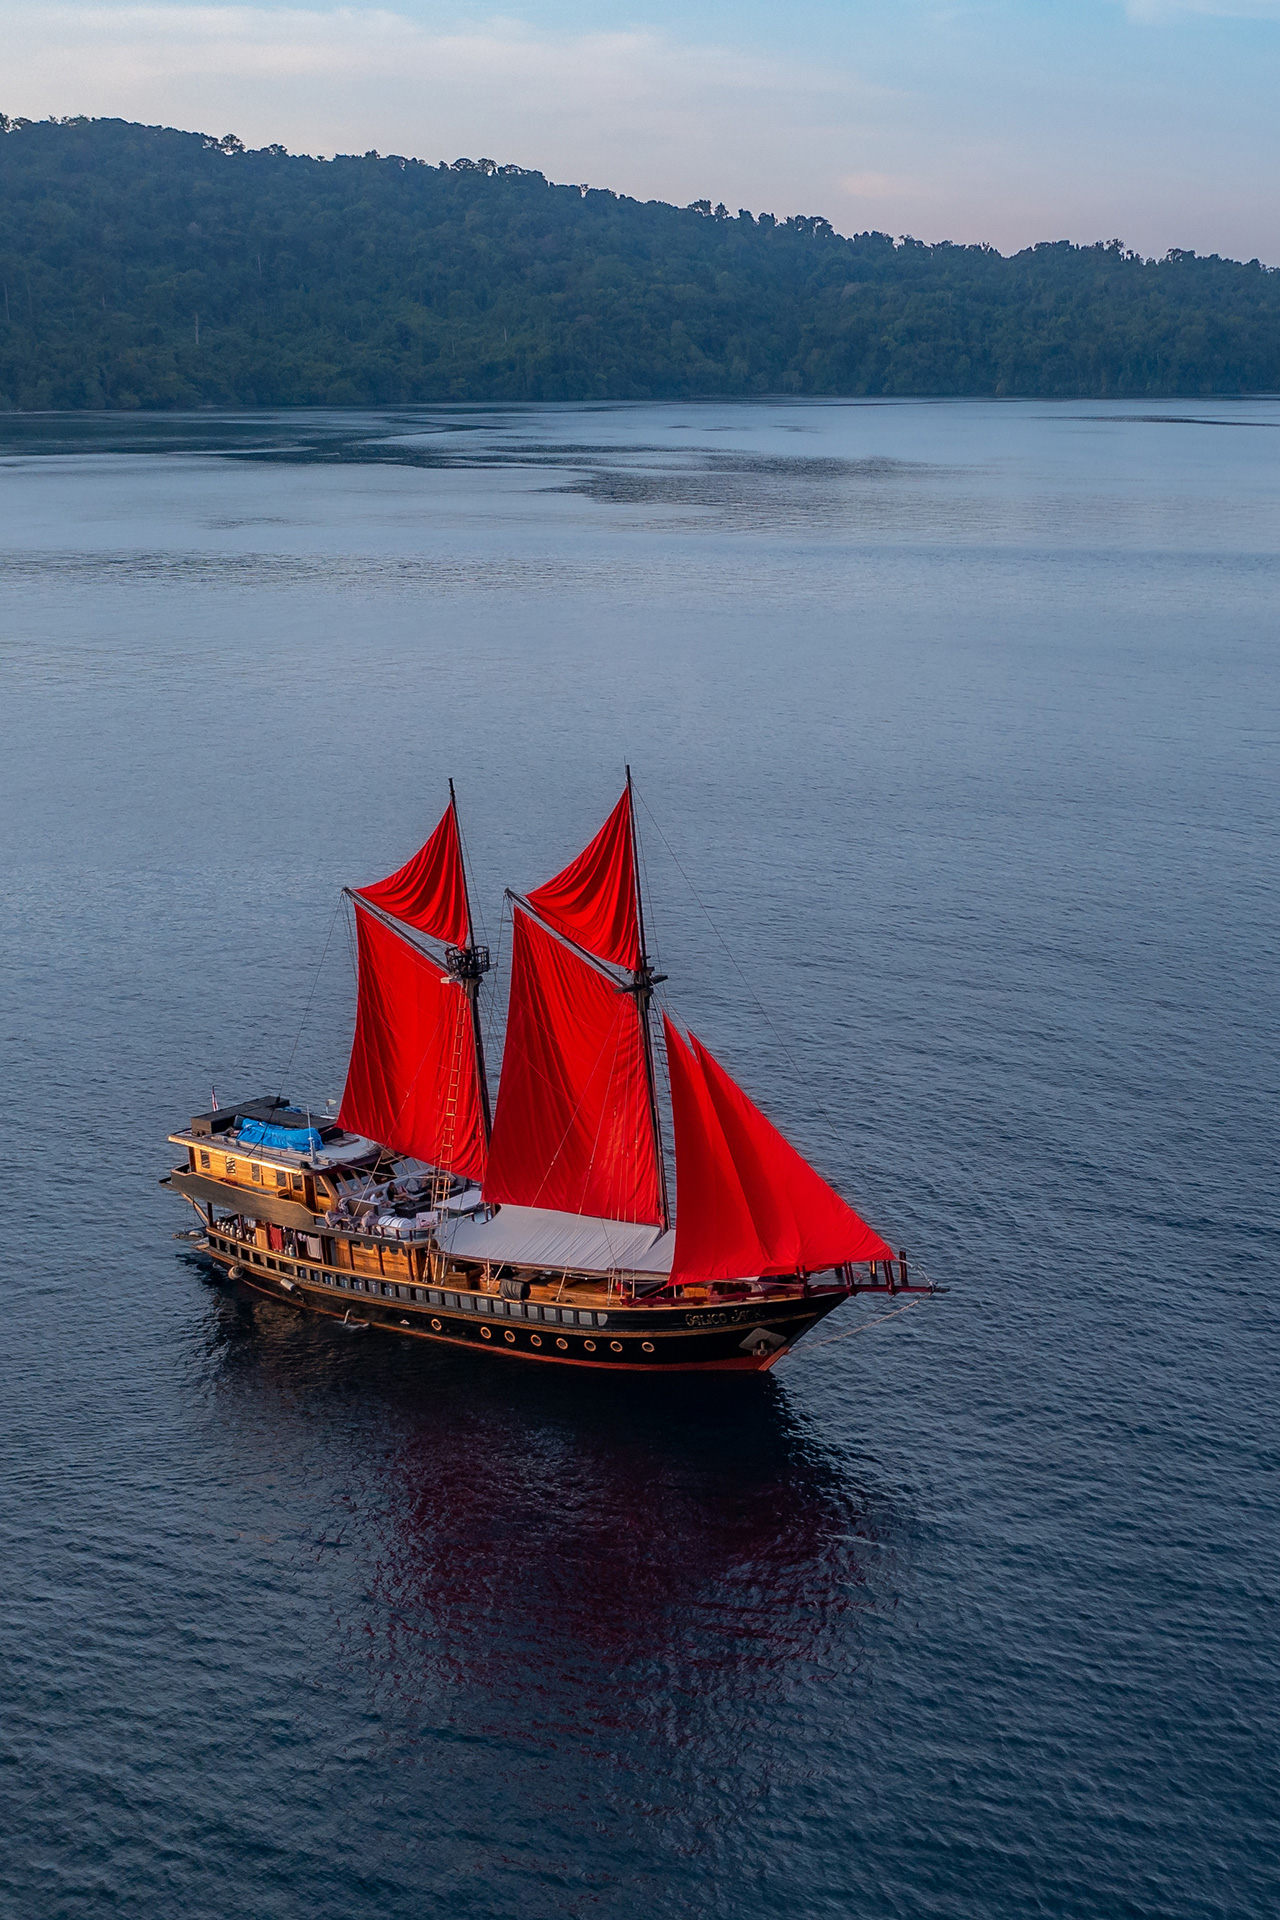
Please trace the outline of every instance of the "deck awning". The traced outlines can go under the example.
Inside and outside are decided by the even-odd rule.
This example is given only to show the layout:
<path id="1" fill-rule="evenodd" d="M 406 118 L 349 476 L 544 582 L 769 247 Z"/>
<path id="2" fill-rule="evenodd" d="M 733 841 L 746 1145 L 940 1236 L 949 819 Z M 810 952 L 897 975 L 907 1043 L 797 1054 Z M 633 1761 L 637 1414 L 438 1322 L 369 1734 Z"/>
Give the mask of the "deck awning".
<path id="1" fill-rule="evenodd" d="M 531 1207 L 503 1205 L 492 1219 L 464 1219 L 439 1229 L 441 1245 L 454 1257 L 474 1261 L 602 1274 L 616 1272 L 664 1275 L 670 1271 L 674 1249 L 674 1232 L 661 1233 L 660 1228 Z"/>

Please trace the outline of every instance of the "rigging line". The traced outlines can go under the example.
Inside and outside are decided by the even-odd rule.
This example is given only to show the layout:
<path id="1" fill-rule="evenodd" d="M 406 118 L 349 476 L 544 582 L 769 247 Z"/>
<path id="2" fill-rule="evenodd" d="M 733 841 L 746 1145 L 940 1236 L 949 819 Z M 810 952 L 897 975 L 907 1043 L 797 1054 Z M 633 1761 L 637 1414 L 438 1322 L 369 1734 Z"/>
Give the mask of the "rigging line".
<path id="1" fill-rule="evenodd" d="M 455 802 L 454 807 L 455 820 L 465 868 L 474 876 L 474 863 L 470 854 L 468 840 L 461 826 L 461 820 Z M 481 944 L 488 944 L 488 930 L 482 918 L 478 915 L 475 903 L 475 889 L 473 885 L 469 889 L 469 909 L 472 922 L 473 942 L 477 920 L 482 938 Z"/>
<path id="2" fill-rule="evenodd" d="M 884 1323 L 924 1303 L 925 1296 L 921 1296 L 886 1314 L 880 1315 L 853 1328 L 824 1340 L 806 1346 L 798 1350 L 803 1354 L 811 1354 L 825 1347 L 869 1331 L 873 1327 Z"/>
<path id="3" fill-rule="evenodd" d="M 340 893 L 340 901 L 345 908 L 343 919 L 350 963 L 358 994 L 359 972 L 356 944 L 356 928 L 354 895 L 345 887 Z M 367 1198 L 367 1194 L 376 1180 L 376 1161 L 374 1168 L 366 1177 L 362 1191 L 355 1196 L 358 1200 Z M 352 1046 L 354 1051 L 354 1032 Z"/>
<path id="4" fill-rule="evenodd" d="M 634 834 L 634 845 L 639 857 L 640 872 L 639 881 L 642 893 L 648 900 L 648 915 L 647 930 L 649 935 L 654 941 L 654 955 L 655 971 L 660 971 L 662 967 L 661 952 L 653 906 L 653 897 L 647 873 L 647 860 L 643 844 L 638 834 Z M 634 780 L 631 786 L 634 792 Z"/>
<path id="5" fill-rule="evenodd" d="M 353 980 L 358 987 L 358 964 L 354 928 L 354 909 L 345 891 L 339 895 L 344 907 L 343 923 L 349 961 Z"/>
<path id="6" fill-rule="evenodd" d="M 752 987 L 676 854 L 642 792 L 639 797 L 663 843 L 686 883 L 696 903 L 711 927 L 758 1012 L 769 1028 L 783 1053 L 818 1111 L 826 1122 L 836 1143 L 843 1149 L 845 1138 L 815 1091 L 809 1077 L 790 1051 L 771 1017 Z"/>
<path id="7" fill-rule="evenodd" d="M 504 893 L 499 925 L 497 949 L 492 971 L 493 979 L 484 1016 L 488 1023 L 485 1037 L 486 1043 L 486 1063 L 492 1053 L 497 1051 L 495 1044 L 499 1020 L 499 1003 L 498 982 L 501 972 L 503 949 L 508 924 L 512 917 L 510 902 Z"/>
<path id="8" fill-rule="evenodd" d="M 277 1100 L 282 1096 L 283 1085 L 289 1074 L 314 996 L 320 975 L 333 935 L 334 930 L 342 904 L 341 895 L 332 917 L 322 952 L 313 977 L 310 989 L 287 1062 L 277 1087 Z"/>

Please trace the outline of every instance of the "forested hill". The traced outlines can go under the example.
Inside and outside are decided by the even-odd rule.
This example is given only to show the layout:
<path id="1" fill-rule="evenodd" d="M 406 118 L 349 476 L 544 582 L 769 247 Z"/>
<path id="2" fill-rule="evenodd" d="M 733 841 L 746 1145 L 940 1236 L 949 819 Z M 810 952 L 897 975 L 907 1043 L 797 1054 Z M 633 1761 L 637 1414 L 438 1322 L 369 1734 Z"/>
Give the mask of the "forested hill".
<path id="1" fill-rule="evenodd" d="M 0 121 L 0 407 L 45 409 L 794 394 L 834 395 L 1182 396 L 1280 390 L 1280 271 L 1182 252 L 1147 262 L 1115 242 L 1082 247 L 1052 242 L 1007 258 L 989 248 L 837 235 L 826 220 L 638 202 L 604 190 L 550 185 L 541 174 L 485 160 L 436 165 L 374 154 L 327 161 L 114 120 Z"/>

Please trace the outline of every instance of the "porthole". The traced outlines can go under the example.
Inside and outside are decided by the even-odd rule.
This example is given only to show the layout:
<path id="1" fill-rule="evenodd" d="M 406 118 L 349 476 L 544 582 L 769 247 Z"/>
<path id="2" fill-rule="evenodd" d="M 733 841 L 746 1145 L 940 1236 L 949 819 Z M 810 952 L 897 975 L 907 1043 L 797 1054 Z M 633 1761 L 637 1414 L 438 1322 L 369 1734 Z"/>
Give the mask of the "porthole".
<path id="1" fill-rule="evenodd" d="M 513 1331 L 509 1329 L 504 1332 L 504 1339 L 509 1343 L 514 1343 L 516 1337 Z"/>
<path id="2" fill-rule="evenodd" d="M 487 1326 L 482 1326 L 480 1330 L 482 1339 L 490 1340 L 492 1336 L 491 1329 Z"/>
<path id="3" fill-rule="evenodd" d="M 584 1349 L 589 1352 L 594 1352 L 596 1349 L 596 1343 L 592 1340 L 589 1339 L 584 1342 Z"/>
<path id="4" fill-rule="evenodd" d="M 616 1340 L 609 1342 L 611 1351 L 620 1354 L 623 1350 L 622 1343 Z"/>
<path id="5" fill-rule="evenodd" d="M 535 1347 L 541 1348 L 542 1344 L 542 1336 L 536 1333 L 531 1336 L 531 1344 Z"/>
<path id="6" fill-rule="evenodd" d="M 442 1322 L 437 1318 L 432 1318 L 430 1324 L 433 1330 L 438 1331 L 442 1330 Z"/>
<path id="7" fill-rule="evenodd" d="M 563 1338 L 561 1337 L 556 1340 L 556 1347 L 561 1350 L 566 1350 L 568 1346 L 568 1342 Z"/>
<path id="8" fill-rule="evenodd" d="M 643 1351 L 647 1353 L 654 1353 L 654 1348 L 653 1343 L 645 1341 L 641 1343 Z"/>

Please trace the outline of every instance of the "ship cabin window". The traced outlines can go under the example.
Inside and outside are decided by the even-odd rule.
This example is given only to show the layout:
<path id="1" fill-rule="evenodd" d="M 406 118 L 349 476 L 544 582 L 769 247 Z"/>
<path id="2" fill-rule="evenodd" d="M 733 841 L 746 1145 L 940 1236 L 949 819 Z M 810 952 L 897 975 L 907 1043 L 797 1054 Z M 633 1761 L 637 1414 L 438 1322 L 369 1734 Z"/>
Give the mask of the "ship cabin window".
<path id="1" fill-rule="evenodd" d="M 262 1166 L 258 1163 L 251 1163 L 251 1177 L 253 1182 L 257 1183 L 261 1183 L 262 1177 Z"/>
<path id="2" fill-rule="evenodd" d="M 288 1186 L 289 1182 L 289 1177 L 287 1171 L 280 1169 L 275 1169 L 275 1182 L 278 1187 L 283 1188 Z"/>
<path id="3" fill-rule="evenodd" d="M 299 1173 L 292 1174 L 292 1186 L 294 1190 L 300 1193 L 304 1190 L 303 1176 Z"/>
<path id="4" fill-rule="evenodd" d="M 211 1162 L 211 1158 L 209 1152 L 205 1150 L 201 1150 L 199 1155 L 201 1167 L 206 1170 L 210 1168 Z"/>
<path id="5" fill-rule="evenodd" d="M 234 1157 L 228 1156 L 224 1160 L 225 1173 L 229 1176 L 235 1175 L 236 1170 L 236 1161 Z"/>

